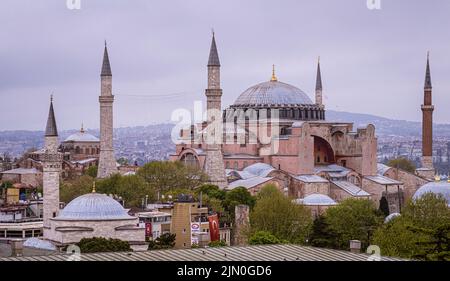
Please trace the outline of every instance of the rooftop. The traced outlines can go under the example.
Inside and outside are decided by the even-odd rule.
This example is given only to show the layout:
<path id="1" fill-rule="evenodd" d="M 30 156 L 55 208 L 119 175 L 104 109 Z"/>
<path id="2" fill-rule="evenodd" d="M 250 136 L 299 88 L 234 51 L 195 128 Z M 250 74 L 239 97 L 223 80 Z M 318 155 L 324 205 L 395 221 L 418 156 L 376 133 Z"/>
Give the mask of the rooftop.
<path id="1" fill-rule="evenodd" d="M 392 179 L 381 175 L 377 175 L 375 176 L 365 176 L 365 178 L 370 180 L 379 184 L 386 185 L 402 185 L 403 183 L 399 181 Z"/>
<path id="2" fill-rule="evenodd" d="M 0 173 L 5 174 L 35 174 L 40 172 L 37 169 L 33 168 L 17 168 L 15 169 L 9 170 L 1 172 Z"/>
<path id="3" fill-rule="evenodd" d="M 171 250 L 164 250 L 133 252 L 115 252 L 103 253 L 81 254 L 81 261 L 367 261 L 370 255 L 352 253 L 348 251 L 344 251 L 331 249 L 310 247 L 291 244 L 280 244 L 278 245 L 266 245 L 231 247 L 205 248 Z M 44 256 L 29 256 L 1 258 L 0 261 L 67 261 L 68 254 L 55 254 Z M 390 257 L 381 257 L 381 261 L 400 261 L 403 259 Z"/>

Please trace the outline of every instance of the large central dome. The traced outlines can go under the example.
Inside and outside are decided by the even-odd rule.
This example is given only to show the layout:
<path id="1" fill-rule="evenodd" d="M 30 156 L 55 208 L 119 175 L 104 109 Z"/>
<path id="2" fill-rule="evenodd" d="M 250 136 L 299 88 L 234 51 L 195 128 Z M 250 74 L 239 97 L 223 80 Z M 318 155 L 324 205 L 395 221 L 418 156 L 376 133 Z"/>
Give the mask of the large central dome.
<path id="1" fill-rule="evenodd" d="M 251 105 L 264 106 L 289 106 L 310 105 L 314 104 L 308 96 L 303 91 L 296 87 L 288 84 L 277 81 L 270 81 L 266 82 L 263 82 L 249 88 L 238 97 L 233 106 L 247 106 Z"/>

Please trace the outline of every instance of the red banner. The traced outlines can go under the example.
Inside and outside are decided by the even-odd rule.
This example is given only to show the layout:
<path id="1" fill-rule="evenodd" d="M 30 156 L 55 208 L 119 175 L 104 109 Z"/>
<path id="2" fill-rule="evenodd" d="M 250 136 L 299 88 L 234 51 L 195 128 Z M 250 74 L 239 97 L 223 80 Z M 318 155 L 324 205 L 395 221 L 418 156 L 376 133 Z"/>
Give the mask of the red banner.
<path id="1" fill-rule="evenodd" d="M 219 226 L 219 220 L 217 214 L 213 214 L 215 215 L 208 216 L 209 225 L 210 237 L 211 241 L 217 241 L 220 239 Z"/>
<path id="2" fill-rule="evenodd" d="M 148 237 L 152 237 L 152 227 L 151 223 L 145 223 L 145 236 Z"/>

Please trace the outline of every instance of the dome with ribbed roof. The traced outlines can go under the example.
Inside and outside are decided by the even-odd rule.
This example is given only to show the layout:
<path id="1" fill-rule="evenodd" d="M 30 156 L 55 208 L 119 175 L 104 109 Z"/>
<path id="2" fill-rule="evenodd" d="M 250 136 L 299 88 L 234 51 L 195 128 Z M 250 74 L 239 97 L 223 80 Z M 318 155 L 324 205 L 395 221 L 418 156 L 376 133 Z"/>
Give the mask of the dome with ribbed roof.
<path id="1" fill-rule="evenodd" d="M 106 195 L 93 192 L 78 197 L 71 201 L 60 213 L 55 219 L 58 220 L 117 220 L 136 219 L 129 215 L 119 202 Z"/>
<path id="2" fill-rule="evenodd" d="M 306 105 L 312 105 L 314 104 L 308 96 L 308 95 L 298 88 L 289 84 L 277 81 L 269 81 L 267 82 L 263 82 L 249 88 L 242 93 L 233 104 L 233 106 L 244 106 L 255 105 L 259 106 L 263 105 L 267 106 L 280 105 L 284 106 L 289 105 L 293 106 Z"/>
<path id="3" fill-rule="evenodd" d="M 88 133 L 83 130 L 71 135 L 65 139 L 65 142 L 99 142 L 99 139 L 91 134 Z"/>

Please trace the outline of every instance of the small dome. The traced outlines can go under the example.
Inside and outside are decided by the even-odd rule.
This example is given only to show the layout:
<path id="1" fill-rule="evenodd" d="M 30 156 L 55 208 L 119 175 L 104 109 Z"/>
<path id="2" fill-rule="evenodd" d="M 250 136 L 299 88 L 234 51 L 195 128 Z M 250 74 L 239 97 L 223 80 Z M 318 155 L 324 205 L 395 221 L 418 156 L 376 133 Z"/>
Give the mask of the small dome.
<path id="1" fill-rule="evenodd" d="M 305 205 L 310 205 L 315 206 L 319 205 L 328 206 L 333 205 L 337 205 L 337 203 L 332 199 L 328 196 L 323 194 L 311 194 L 302 199 L 302 204 Z"/>
<path id="2" fill-rule="evenodd" d="M 60 220 L 113 220 L 134 219 L 134 217 L 130 216 L 120 203 L 105 194 L 93 193 L 89 193 L 78 197 L 71 201 L 60 213 L 55 219 Z"/>
<path id="3" fill-rule="evenodd" d="M 99 139 L 96 137 L 86 132 L 83 129 L 78 132 L 74 134 L 71 135 L 65 139 L 65 142 L 73 141 L 76 142 L 99 142 Z"/>
<path id="4" fill-rule="evenodd" d="M 400 213 L 393 213 L 391 214 L 390 214 L 385 218 L 384 223 L 388 223 L 389 222 L 393 219 L 401 215 Z"/>
<path id="5" fill-rule="evenodd" d="M 258 105 L 269 106 L 277 104 L 280 105 L 312 105 L 314 104 L 308 96 L 303 91 L 296 87 L 288 84 L 277 81 L 267 81 L 269 82 L 264 82 L 251 87 L 245 91 L 238 97 L 233 106 L 239 106 Z"/>
<path id="6" fill-rule="evenodd" d="M 446 200 L 448 205 L 450 206 L 450 183 L 448 182 L 443 181 L 440 181 L 436 182 L 430 182 L 424 185 L 417 190 L 413 196 L 413 200 L 419 198 L 425 194 L 429 192 L 431 192 L 435 194 L 441 194 Z"/>
<path id="7" fill-rule="evenodd" d="M 24 248 L 25 247 L 40 249 L 53 251 L 57 250 L 56 246 L 51 243 L 51 242 L 34 237 L 30 238 L 28 238 L 23 244 Z"/>
<path id="8" fill-rule="evenodd" d="M 271 172 L 275 170 L 271 165 L 264 163 L 255 163 L 243 169 L 244 172 L 263 177 L 267 177 Z"/>

